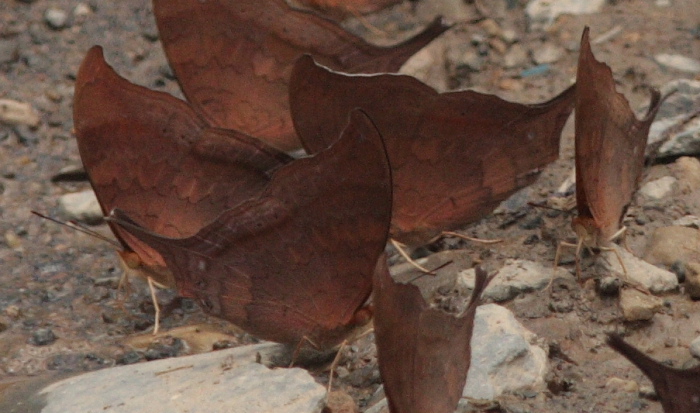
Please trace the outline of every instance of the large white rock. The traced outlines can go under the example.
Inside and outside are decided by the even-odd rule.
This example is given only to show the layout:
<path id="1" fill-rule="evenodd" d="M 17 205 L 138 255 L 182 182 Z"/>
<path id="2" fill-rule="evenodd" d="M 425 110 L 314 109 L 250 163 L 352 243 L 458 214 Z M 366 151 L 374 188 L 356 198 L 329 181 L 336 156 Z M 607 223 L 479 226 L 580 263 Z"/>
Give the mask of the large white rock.
<path id="1" fill-rule="evenodd" d="M 210 413 L 315 413 L 321 411 L 325 394 L 324 387 L 316 383 L 307 371 L 298 368 L 284 369 L 270 369 L 256 362 L 258 354 L 274 348 L 276 344 L 266 343 L 191 356 L 167 359 L 101 370 L 66 379 L 48 386 L 41 391 L 47 402 L 41 413 L 87 412 L 136 413 L 148 412 L 157 413 L 205 412 Z"/>
<path id="2" fill-rule="evenodd" d="M 546 352 L 536 344 L 537 336 L 522 326 L 508 309 L 495 304 L 481 305 L 477 310 L 471 346 L 472 352 L 471 364 L 463 396 L 473 399 L 484 400 L 492 400 L 504 393 L 527 389 L 542 390 L 544 386 L 544 379 L 548 369 Z"/>

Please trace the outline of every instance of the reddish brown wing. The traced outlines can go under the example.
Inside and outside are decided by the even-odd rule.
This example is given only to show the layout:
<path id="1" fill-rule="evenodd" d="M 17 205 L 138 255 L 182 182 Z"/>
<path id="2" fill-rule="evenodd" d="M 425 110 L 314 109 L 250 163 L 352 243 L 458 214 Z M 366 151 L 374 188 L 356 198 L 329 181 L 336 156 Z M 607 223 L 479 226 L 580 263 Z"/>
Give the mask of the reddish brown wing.
<path id="1" fill-rule="evenodd" d="M 477 268 L 475 288 L 469 305 L 463 315 L 458 317 L 430 307 L 425 301 L 417 287 L 412 285 L 395 283 L 385 266 L 374 278 L 375 328 L 379 366 L 391 413 L 451 413 L 455 411 L 465 385 L 471 359 L 471 340 L 474 324 L 474 319 L 480 296 L 489 281 L 483 269 Z"/>
<path id="2" fill-rule="evenodd" d="M 401 2 L 403 0 L 296 0 L 296 2 L 304 6 L 312 8 L 320 12 L 324 15 L 336 19 L 341 19 L 346 17 L 372 13 L 381 10 L 390 6 Z"/>
<path id="3" fill-rule="evenodd" d="M 391 208 L 391 191 L 390 170 L 381 138 L 369 119 L 360 112 L 353 112 L 350 124 L 336 144 L 313 157 L 297 160 L 279 170 L 261 195 L 225 212 L 215 221 L 190 238 L 178 239 L 164 237 L 129 223 L 123 214 L 114 213 L 119 223 L 140 239 L 161 253 L 179 284 L 199 299 L 206 311 L 226 319 L 261 338 L 298 345 L 305 337 L 322 349 L 338 344 L 357 324 L 356 314 L 363 306 L 371 291 L 372 276 L 387 239 Z"/>
<path id="4" fill-rule="evenodd" d="M 615 90 L 615 84 L 610 67 L 596 60 L 592 53 L 589 40 L 589 28 L 583 32 L 578 65 L 575 122 L 575 151 L 577 204 L 580 222 L 596 232 L 592 237 L 602 243 L 607 242 L 620 228 L 622 218 L 638 186 L 644 166 L 644 157 L 649 128 L 660 105 L 659 93 L 653 90 L 648 112 L 642 120 L 638 120 L 624 96 Z"/>
<path id="5" fill-rule="evenodd" d="M 135 85 L 120 77 L 105 63 L 101 47 L 93 47 L 87 54 L 80 68 L 76 82 L 74 106 L 74 122 L 80 155 L 98 199 L 106 215 L 115 207 L 124 210 L 142 226 L 171 237 L 192 235 L 205 224 L 215 219 L 222 210 L 232 207 L 262 190 L 268 181 L 270 171 L 290 161 L 288 156 L 253 139 L 238 133 L 210 128 L 186 103 L 171 96 Z M 120 228 L 112 225 L 112 229 L 127 250 L 134 250 L 146 267 L 163 267 L 164 262 L 158 253 Z"/>
<path id="6" fill-rule="evenodd" d="M 292 74 L 290 85 L 290 101 L 295 127 L 306 149 L 313 153 L 331 144 L 327 139 L 337 133 L 342 117 L 355 107 L 360 107 L 372 117 L 386 142 L 394 180 L 394 201 L 391 236 L 402 242 L 416 245 L 426 242 L 443 230 L 456 228 L 484 217 L 516 190 L 532 183 L 542 168 L 557 158 L 561 131 L 573 107 L 575 90 L 573 86 L 551 101 L 535 105 L 524 105 L 505 101 L 497 97 L 469 91 L 440 94 L 410 76 L 393 75 L 353 76 L 332 72 L 315 64 L 309 56 L 299 59 Z"/>
<path id="7" fill-rule="evenodd" d="M 438 19 L 420 34 L 397 46 L 386 48 L 374 46 L 349 33 L 333 22 L 306 12 L 291 9 L 283 0 L 211 0 L 204 2 L 196 0 L 154 0 L 154 10 L 164 48 L 185 95 L 196 110 L 213 125 L 242 131 L 262 139 L 283 150 L 290 150 L 300 146 L 293 129 L 288 107 L 288 78 L 295 60 L 304 53 L 311 53 L 324 64 L 336 69 L 351 72 L 395 72 L 413 54 L 447 29 Z"/>
<path id="8" fill-rule="evenodd" d="M 640 369 L 651 380 L 660 399 L 665 413 L 683 413 L 700 412 L 700 366 L 686 370 L 676 369 L 666 366 L 654 360 L 626 342 L 620 337 L 616 335 L 611 335 L 608 341 L 609 345 L 624 356 Z"/>

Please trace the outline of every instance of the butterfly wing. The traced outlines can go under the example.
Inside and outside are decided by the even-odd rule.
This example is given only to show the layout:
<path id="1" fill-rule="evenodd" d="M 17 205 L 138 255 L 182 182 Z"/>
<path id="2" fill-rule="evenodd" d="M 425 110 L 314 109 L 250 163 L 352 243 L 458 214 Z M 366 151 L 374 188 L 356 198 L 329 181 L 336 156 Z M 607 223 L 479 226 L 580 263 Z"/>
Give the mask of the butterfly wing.
<path id="1" fill-rule="evenodd" d="M 289 161 L 287 155 L 238 133 L 210 128 L 186 103 L 166 94 L 137 86 L 118 76 L 105 62 L 101 47 L 93 47 L 88 53 L 78 73 L 74 104 L 74 122 L 80 155 L 103 211 L 106 215 L 114 208 L 120 208 L 146 228 L 168 236 L 182 236 L 191 235 L 226 209 L 259 192 L 269 180 L 269 172 Z M 135 251 L 144 265 L 162 267 L 164 262 L 158 253 L 122 229 L 111 225 L 114 232 L 126 249 Z"/>
<path id="2" fill-rule="evenodd" d="M 372 45 L 346 31 L 333 22 L 310 13 L 292 9 L 282 0 L 211 0 L 204 2 L 193 0 L 154 0 L 154 12 L 164 48 L 185 95 L 196 110 L 214 125 L 242 131 L 262 139 L 283 150 L 299 148 L 299 142 L 294 133 L 288 106 L 288 80 L 294 61 L 304 53 L 311 53 L 325 64 L 336 69 L 351 72 L 396 72 L 409 57 L 448 28 L 437 20 L 422 33 L 397 46 L 385 48 Z"/>
<path id="3" fill-rule="evenodd" d="M 374 279 L 375 328 L 379 366 L 391 413 L 453 413 L 463 392 L 471 359 L 471 341 L 476 311 L 481 295 L 489 280 L 482 269 L 477 268 L 475 288 L 469 305 L 460 317 L 429 307 L 416 286 L 394 282 L 387 269 L 377 272 Z"/>
<path id="4" fill-rule="evenodd" d="M 227 211 L 192 237 L 181 239 L 163 237 L 129 223 L 121 213 L 116 213 L 117 222 L 161 253 L 178 282 L 198 298 L 205 310 L 223 318 L 262 338 L 297 345 L 304 337 L 323 349 L 337 344 L 357 325 L 355 315 L 363 306 L 371 291 L 372 276 L 387 239 L 391 207 L 390 171 L 381 138 L 369 119 L 361 112 L 354 112 L 342 137 L 330 148 L 312 157 L 297 160 L 277 171 L 269 185 L 261 195 Z"/>
<path id="5" fill-rule="evenodd" d="M 608 340 L 609 345 L 624 356 L 637 367 L 651 380 L 660 399 L 665 413 L 681 413 L 700 412 L 700 367 L 683 370 L 671 368 L 656 361 L 646 355 L 633 346 L 627 343 L 620 337 L 616 335 L 611 335 Z"/>
<path id="6" fill-rule="evenodd" d="M 538 170 L 557 158 L 561 131 L 573 107 L 574 91 L 573 86 L 551 101 L 536 105 L 525 105 L 508 102 L 497 97 L 469 91 L 440 94 L 410 76 L 394 75 L 352 76 L 333 72 L 316 64 L 307 55 L 298 61 L 292 74 L 290 85 L 290 102 L 296 129 L 307 151 L 313 153 L 331 144 L 327 139 L 339 128 L 341 116 L 358 106 L 371 116 L 385 140 L 394 178 L 394 201 L 391 236 L 401 242 L 416 245 L 426 242 L 443 230 L 455 228 L 482 218 L 516 190 L 532 183 Z"/>
<path id="7" fill-rule="evenodd" d="M 577 206 L 580 217 L 589 219 L 598 232 L 597 239 L 606 242 L 619 230 L 623 216 L 638 186 L 644 166 L 644 156 L 649 128 L 660 105 L 659 92 L 653 91 L 648 111 L 642 120 L 638 120 L 624 96 L 616 91 L 612 72 L 609 66 L 596 60 L 591 50 L 589 39 L 589 29 L 585 28 L 582 36 L 577 75 L 577 87 L 575 119 L 575 149 Z"/>

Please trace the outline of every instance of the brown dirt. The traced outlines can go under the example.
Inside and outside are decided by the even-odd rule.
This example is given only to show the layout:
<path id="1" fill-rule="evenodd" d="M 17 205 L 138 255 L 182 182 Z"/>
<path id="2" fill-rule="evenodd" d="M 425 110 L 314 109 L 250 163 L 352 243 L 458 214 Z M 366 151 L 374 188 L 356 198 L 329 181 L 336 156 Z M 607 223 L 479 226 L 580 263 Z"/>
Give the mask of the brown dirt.
<path id="1" fill-rule="evenodd" d="M 40 0 L 29 2 L 8 0 L 0 3 L 0 39 L 18 42 L 18 60 L 0 64 L 0 97 L 31 103 L 43 119 L 38 128 L 0 126 L 0 228 L 6 239 L 0 250 L 0 384 L 28 377 L 90 370 L 122 363 L 188 352 L 171 339 L 154 346 L 145 332 L 153 325 L 153 311 L 146 288 L 141 283 L 126 297 L 116 289 L 122 270 L 110 245 L 32 216 L 31 209 L 55 215 L 58 196 L 90 187 L 87 182 L 53 183 L 50 178 L 64 167 L 80 163 L 72 129 L 72 90 L 77 69 L 86 50 L 95 43 L 104 46 L 106 58 L 121 75 L 138 84 L 182 96 L 169 71 L 157 35 L 149 1 L 127 0 L 116 2 L 86 1 L 90 11 L 83 19 L 71 15 L 77 3 L 69 0 Z M 552 355 L 548 392 L 504 396 L 495 411 L 522 412 L 661 412 L 660 404 L 633 393 L 616 392 L 604 387 L 610 377 L 630 379 L 649 385 L 641 373 L 603 344 L 606 331 L 626 331 L 630 340 L 658 359 L 671 359 L 677 367 L 691 358 L 686 347 L 700 332 L 700 305 L 678 291 L 665 297 L 667 308 L 647 324 L 624 324 L 615 297 L 605 299 L 594 292 L 593 282 L 562 285 L 556 282 L 552 293 L 527 294 L 507 304 L 524 324 L 568 357 Z M 525 48 L 537 48 L 544 40 L 568 49 L 546 75 L 522 78 L 517 74 L 531 64 L 513 69 L 503 69 L 501 54 L 491 46 L 472 43 L 475 35 L 487 36 L 481 22 L 458 25 L 449 36 L 447 49 L 474 50 L 481 46 L 483 66 L 478 72 L 447 62 L 450 86 L 476 88 L 512 100 L 529 103 L 549 99 L 572 82 L 575 76 L 577 52 L 575 46 L 585 25 L 591 25 L 593 39 L 619 25 L 623 31 L 611 40 L 593 46 L 597 58 L 611 65 L 619 88 L 637 108 L 648 100 L 647 88 L 690 75 L 660 67 L 651 60 L 656 53 L 677 53 L 700 58 L 700 10 L 693 0 L 671 0 L 671 7 L 659 7 L 649 0 L 614 0 L 596 15 L 560 17 L 549 30 L 528 31 L 523 1 L 469 2 L 472 10 L 482 3 L 488 7 L 488 15 L 502 27 L 515 30 Z M 429 246 L 423 253 L 448 248 L 465 248 L 473 258 L 495 268 L 507 258 L 523 258 L 551 265 L 558 240 L 571 238 L 570 215 L 530 207 L 518 201 L 516 209 L 491 216 L 466 228 L 466 233 L 483 238 L 503 238 L 506 242 L 488 246 L 447 240 Z M 641 256 L 652 230 L 684 215 L 700 215 L 700 200 L 676 196 L 642 205 L 638 199 L 630 210 L 628 243 Z M 342 365 L 349 373 L 338 380 L 338 385 L 353 395 L 360 406 L 368 404 L 380 382 L 370 336 L 351 346 Z M 254 340 L 225 323 L 206 316 L 192 303 L 160 291 L 166 312 L 161 323 L 165 331 L 179 326 L 205 324 L 229 335 L 230 345 Z M 521 200 L 544 203 L 568 175 L 573 164 L 573 122 L 564 131 L 560 160 L 548 167 Z M 348 26 L 375 41 L 388 42 L 432 16 L 415 15 L 407 3 L 367 19 L 388 35 L 371 34 L 361 23 L 349 22 Z M 42 16 L 48 7 L 59 8 L 71 14 L 69 27 L 59 31 L 48 28 Z M 50 329 L 58 339 L 48 345 L 35 345 L 43 329 Z M 669 165 L 659 164 L 646 171 L 649 178 L 670 174 Z"/>

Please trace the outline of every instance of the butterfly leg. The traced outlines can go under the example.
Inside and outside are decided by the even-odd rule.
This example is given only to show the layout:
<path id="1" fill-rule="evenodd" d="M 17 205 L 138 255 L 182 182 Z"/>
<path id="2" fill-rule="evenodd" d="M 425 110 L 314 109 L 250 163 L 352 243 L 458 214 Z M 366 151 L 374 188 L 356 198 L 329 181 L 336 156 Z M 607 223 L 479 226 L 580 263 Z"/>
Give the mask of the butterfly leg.
<path id="1" fill-rule="evenodd" d="M 342 356 L 342 352 L 348 344 L 348 340 L 343 340 L 330 367 L 326 398 L 326 402 L 332 390 L 332 385 L 333 381 L 334 373 Z"/>
<path id="2" fill-rule="evenodd" d="M 485 244 L 492 244 L 499 243 L 503 242 L 503 239 L 483 239 L 472 237 L 467 236 L 456 232 L 448 231 L 443 231 L 441 236 L 451 236 L 463 239 L 469 241 Z"/>
<path id="3" fill-rule="evenodd" d="M 299 354 L 305 343 L 309 344 L 314 348 L 318 349 L 319 347 L 316 343 L 306 336 L 303 336 L 300 340 L 298 344 L 297 344 L 293 353 L 292 356 L 290 363 L 288 367 L 290 368 L 293 367 L 298 358 Z"/>
<path id="4" fill-rule="evenodd" d="M 606 251 L 614 253 L 619 263 L 623 273 L 624 283 L 630 286 L 647 295 L 651 295 L 651 293 L 646 287 L 642 285 L 638 282 L 634 281 L 630 278 L 621 256 L 617 250 L 613 247 L 606 247 L 601 249 L 602 251 Z"/>
<path id="5" fill-rule="evenodd" d="M 154 315 L 155 319 L 154 326 L 153 335 L 157 335 L 159 331 L 160 308 L 156 294 L 156 287 L 152 278 L 147 276 L 147 279 L 150 291 L 151 297 L 154 307 L 155 314 Z"/>
<path id="6" fill-rule="evenodd" d="M 435 273 L 429 270 L 422 266 L 410 257 L 404 249 L 406 246 L 391 238 L 391 243 L 397 250 L 402 257 L 419 270 L 427 274 L 434 275 Z"/>

